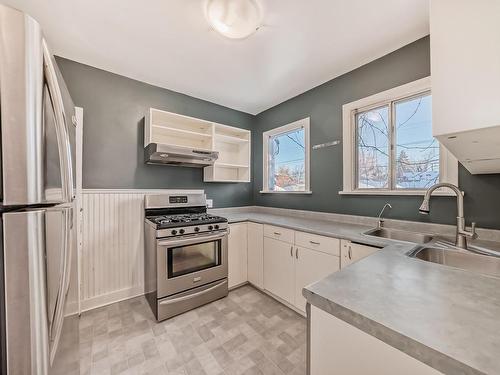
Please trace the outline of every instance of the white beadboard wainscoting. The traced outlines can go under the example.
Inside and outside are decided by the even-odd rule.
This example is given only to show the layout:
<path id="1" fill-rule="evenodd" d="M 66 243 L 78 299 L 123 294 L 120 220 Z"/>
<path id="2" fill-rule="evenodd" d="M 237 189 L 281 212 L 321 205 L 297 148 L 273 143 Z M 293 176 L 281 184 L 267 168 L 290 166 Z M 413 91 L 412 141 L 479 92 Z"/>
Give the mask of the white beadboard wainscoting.
<path id="1" fill-rule="evenodd" d="M 81 312 L 143 294 L 144 290 L 144 194 L 166 194 L 199 193 L 204 191 L 198 190 L 132 190 L 84 189 L 82 193 L 82 210 L 80 218 L 81 222 L 82 241 L 80 251 L 80 286 Z"/>

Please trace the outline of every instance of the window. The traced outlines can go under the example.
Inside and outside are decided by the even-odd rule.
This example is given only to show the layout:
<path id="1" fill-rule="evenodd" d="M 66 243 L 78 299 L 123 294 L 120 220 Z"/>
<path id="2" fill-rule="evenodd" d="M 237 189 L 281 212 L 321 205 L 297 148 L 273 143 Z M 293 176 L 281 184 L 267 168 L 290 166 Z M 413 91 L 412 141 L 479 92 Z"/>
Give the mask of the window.
<path id="1" fill-rule="evenodd" d="M 263 133 L 263 188 L 262 193 L 310 193 L 309 180 L 309 118 L 307 118 Z"/>
<path id="2" fill-rule="evenodd" d="M 344 138 L 344 187 L 341 193 L 354 194 L 420 194 L 429 187 L 438 182 L 457 182 L 458 166 L 456 159 L 432 137 L 432 98 L 430 88 L 430 80 L 426 78 L 343 106 Z"/>

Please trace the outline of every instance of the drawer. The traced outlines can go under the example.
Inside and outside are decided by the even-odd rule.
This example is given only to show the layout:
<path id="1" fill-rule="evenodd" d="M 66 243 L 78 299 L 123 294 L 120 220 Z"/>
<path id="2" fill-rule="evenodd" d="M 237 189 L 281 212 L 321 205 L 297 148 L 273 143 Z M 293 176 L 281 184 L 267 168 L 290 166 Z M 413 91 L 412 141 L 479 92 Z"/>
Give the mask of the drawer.
<path id="1" fill-rule="evenodd" d="M 286 242 L 292 244 L 294 243 L 294 231 L 292 230 L 276 226 L 268 225 L 264 225 L 264 236 Z"/>
<path id="2" fill-rule="evenodd" d="M 295 234 L 295 244 L 299 246 L 311 249 L 338 256 L 340 256 L 340 240 L 335 238 L 322 236 L 319 235 L 296 231 Z"/>

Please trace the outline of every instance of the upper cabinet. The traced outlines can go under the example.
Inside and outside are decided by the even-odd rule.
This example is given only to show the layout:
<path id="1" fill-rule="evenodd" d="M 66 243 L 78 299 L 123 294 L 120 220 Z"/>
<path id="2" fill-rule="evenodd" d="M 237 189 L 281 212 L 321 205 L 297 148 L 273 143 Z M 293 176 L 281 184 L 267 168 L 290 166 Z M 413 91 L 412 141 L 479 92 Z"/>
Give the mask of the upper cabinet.
<path id="1" fill-rule="evenodd" d="M 433 108 L 433 134 L 472 174 L 500 172 L 500 24 L 500 1 L 488 0 L 432 0 L 430 5 L 431 61 Z"/>
<path id="2" fill-rule="evenodd" d="M 213 141 L 214 150 L 219 151 L 219 157 L 213 166 L 206 167 L 204 170 L 204 182 L 250 182 L 251 131 L 219 124 L 214 124 Z"/>
<path id="3" fill-rule="evenodd" d="M 211 122 L 181 115 L 151 108 L 145 122 L 145 129 L 144 133 L 145 137 L 144 144 L 145 147 L 152 143 L 154 143 L 192 148 L 208 151 L 213 151 L 213 125 Z"/>
<path id="4" fill-rule="evenodd" d="M 218 158 L 213 165 L 204 168 L 204 182 L 250 182 L 250 174 L 251 131 L 182 115 L 151 108 L 145 120 L 144 139 L 144 147 L 154 144 L 173 146 L 187 149 L 193 149 L 197 152 L 205 152 L 218 151 Z"/>

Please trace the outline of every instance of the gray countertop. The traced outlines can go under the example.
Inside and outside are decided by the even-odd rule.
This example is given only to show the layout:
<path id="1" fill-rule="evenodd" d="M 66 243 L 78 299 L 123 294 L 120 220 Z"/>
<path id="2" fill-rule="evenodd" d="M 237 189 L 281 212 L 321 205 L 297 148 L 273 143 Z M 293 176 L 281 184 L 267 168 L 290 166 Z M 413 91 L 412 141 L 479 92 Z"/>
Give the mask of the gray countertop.
<path id="1" fill-rule="evenodd" d="M 411 258 L 405 255 L 419 245 L 370 237 L 362 234 L 370 226 L 257 212 L 221 210 L 217 213 L 227 217 L 230 222 L 250 221 L 280 226 L 322 235 L 336 237 L 374 246 L 385 247 L 376 253 L 349 266 L 304 289 L 303 293 L 309 303 L 356 327 L 440 371 L 446 374 L 500 374 L 500 279 L 476 274 Z"/>
<path id="2" fill-rule="evenodd" d="M 257 212 L 240 212 L 234 213 L 230 211 L 218 210 L 217 214 L 221 215 L 227 218 L 229 223 L 233 223 L 246 221 L 250 221 L 258 223 L 274 225 L 315 234 L 349 240 L 377 247 L 383 247 L 393 242 L 391 241 L 363 234 L 361 233 L 373 228 L 372 226 L 329 221 L 330 220 L 316 220 L 308 218 L 295 217 Z"/>

